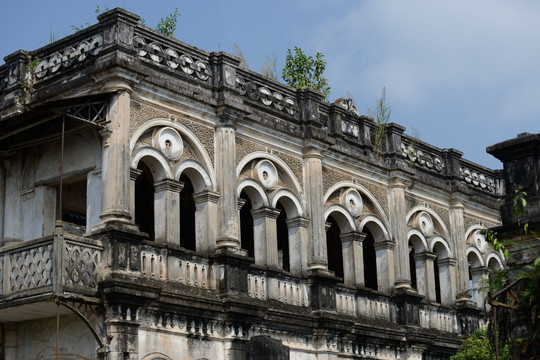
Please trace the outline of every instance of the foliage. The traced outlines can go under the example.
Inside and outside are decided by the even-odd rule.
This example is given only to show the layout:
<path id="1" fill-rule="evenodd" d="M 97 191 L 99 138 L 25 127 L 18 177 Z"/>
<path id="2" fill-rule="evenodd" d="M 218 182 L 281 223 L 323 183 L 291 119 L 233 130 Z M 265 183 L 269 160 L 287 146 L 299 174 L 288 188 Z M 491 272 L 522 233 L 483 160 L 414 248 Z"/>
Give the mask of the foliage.
<path id="1" fill-rule="evenodd" d="M 386 102 L 386 88 L 382 87 L 382 96 L 376 100 L 375 112 L 374 116 L 377 127 L 375 131 L 375 151 L 377 155 L 381 154 L 382 141 L 386 133 L 388 123 L 390 118 L 391 112 L 390 108 Z"/>
<path id="2" fill-rule="evenodd" d="M 282 69 L 282 78 L 289 86 L 301 89 L 310 88 L 321 92 L 326 100 L 330 92 L 327 80 L 323 75 L 326 66 L 326 62 L 322 53 L 317 52 L 315 58 L 307 55 L 298 47 L 294 47 L 294 56 L 289 48 L 288 51 L 284 67 Z"/>
<path id="3" fill-rule="evenodd" d="M 464 340 L 460 348 L 456 354 L 449 359 L 453 360 L 490 360 L 495 359 L 495 351 L 490 341 L 487 330 L 483 329 L 477 329 L 471 336 Z M 506 360 L 511 358 L 508 347 L 504 347 L 504 350 L 499 355 L 499 359 Z"/>
<path id="4" fill-rule="evenodd" d="M 156 30 L 165 35 L 172 36 L 174 36 L 174 32 L 176 31 L 177 24 L 177 20 L 180 15 L 179 11 L 178 13 L 178 8 L 176 8 L 174 12 L 170 14 L 166 17 L 161 19 L 156 28 Z"/>
<path id="5" fill-rule="evenodd" d="M 276 65 L 277 61 L 277 56 L 274 54 L 271 59 L 268 55 L 265 55 L 265 57 L 263 65 L 261 69 L 261 74 L 273 80 L 277 80 L 278 78 Z"/>
<path id="6" fill-rule="evenodd" d="M 24 104 L 26 103 L 29 97 L 34 91 L 34 85 L 36 81 L 36 76 L 35 71 L 41 60 L 39 58 L 35 58 L 25 65 L 24 71 L 21 77 L 21 85 L 22 93 L 20 97 L 21 102 Z"/>
<path id="7" fill-rule="evenodd" d="M 240 62 L 239 66 L 240 68 L 248 70 L 249 68 L 249 67 L 245 58 L 244 57 L 242 52 L 239 46 L 235 43 L 232 44 L 233 48 L 233 51 L 235 56 L 239 58 Z"/>

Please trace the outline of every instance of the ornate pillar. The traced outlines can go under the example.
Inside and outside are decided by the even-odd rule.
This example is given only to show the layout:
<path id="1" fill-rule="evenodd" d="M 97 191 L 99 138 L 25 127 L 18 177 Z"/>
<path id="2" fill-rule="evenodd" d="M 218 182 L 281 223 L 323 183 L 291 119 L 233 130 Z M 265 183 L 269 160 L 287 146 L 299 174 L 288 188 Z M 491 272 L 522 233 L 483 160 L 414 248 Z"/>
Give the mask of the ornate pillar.
<path id="1" fill-rule="evenodd" d="M 320 149 L 313 146 L 309 146 L 304 150 L 303 168 L 305 197 L 307 214 L 311 221 L 308 229 L 309 251 L 308 266 L 310 270 L 323 269 L 327 269 L 327 260 L 326 237 L 324 213 L 324 200 L 322 170 L 322 161 L 323 157 Z"/>
<path id="2" fill-rule="evenodd" d="M 183 183 L 176 180 L 166 179 L 155 183 L 154 202 L 155 241 L 163 243 L 172 243 L 170 244 L 180 245 L 180 231 L 179 194 L 183 187 Z"/>
<path id="3" fill-rule="evenodd" d="M 491 271 L 487 268 L 482 266 L 483 267 L 479 267 L 470 269 L 472 280 L 473 301 L 475 302 L 478 307 L 484 310 L 485 304 L 485 299 L 486 295 L 484 291 L 482 291 L 481 287 L 483 282 L 487 281 L 489 279 L 489 275 Z"/>
<path id="4" fill-rule="evenodd" d="M 375 243 L 374 245 L 377 259 L 377 272 L 378 290 L 382 292 L 389 292 L 393 288 L 395 281 L 395 276 L 394 272 L 388 270 L 395 268 L 394 261 L 394 251 L 395 243 L 389 240 L 384 240 Z"/>
<path id="5" fill-rule="evenodd" d="M 236 171 L 236 130 L 235 125 L 238 120 L 243 118 L 241 114 L 229 108 L 224 108 L 221 113 L 221 119 L 215 130 L 215 162 L 217 178 L 217 186 L 220 196 L 218 201 L 219 207 L 219 230 L 216 247 L 219 248 L 225 248 L 240 249 L 239 223 L 240 225 L 236 189 L 236 184 L 237 180 Z"/>
<path id="6" fill-rule="evenodd" d="M 111 339 L 108 348 L 108 360 L 138 360 L 138 331 L 140 324 L 136 318 L 137 306 L 127 305 L 112 305 L 108 311 L 107 319 L 105 321 L 107 332 L 107 337 Z"/>
<path id="7" fill-rule="evenodd" d="M 130 222 L 131 218 L 130 209 L 130 162 L 129 139 L 130 109 L 130 98 L 131 88 L 126 81 L 119 80 L 115 77 L 107 81 L 105 88 L 108 90 L 118 90 L 111 98 L 108 115 L 108 119 L 110 122 L 106 131 L 102 132 L 103 138 L 103 156 L 102 169 L 103 183 L 101 225 L 102 226 L 109 222 Z"/>
<path id="8" fill-rule="evenodd" d="M 433 266 L 433 262 L 436 258 L 435 254 L 426 252 L 421 252 L 423 253 L 414 254 L 415 266 L 416 270 L 417 288 L 417 293 L 422 296 L 425 296 L 426 298 L 431 300 L 429 294 L 432 293 L 434 294 L 435 289 L 434 285 Z M 433 288 L 431 291 L 429 287 L 433 283 Z"/>
<path id="9" fill-rule="evenodd" d="M 426 271 L 426 275 L 427 285 L 426 287 L 428 300 L 432 302 L 436 302 L 435 276 L 439 276 L 439 274 L 435 274 L 434 262 L 437 257 L 435 253 L 429 252 L 425 252 Z"/>
<path id="10" fill-rule="evenodd" d="M 352 286 L 361 287 L 365 285 L 364 277 L 363 254 L 363 248 L 362 243 L 366 236 L 366 234 L 355 231 L 339 235 L 342 243 L 343 262 L 344 284 Z"/>
<path id="11" fill-rule="evenodd" d="M 254 246 L 255 264 L 266 266 L 273 268 L 278 268 L 279 263 L 278 258 L 277 233 L 276 228 L 276 220 L 280 212 L 278 209 L 266 208 L 255 209 L 251 211 L 253 217 L 254 229 Z"/>
<path id="12" fill-rule="evenodd" d="M 299 216 L 299 217 L 288 219 L 286 221 L 288 229 L 289 253 L 290 272 L 296 274 L 307 274 L 307 258 L 308 256 L 307 231 L 309 223 L 308 219 Z"/>
<path id="13" fill-rule="evenodd" d="M 0 159 L 0 246 L 4 245 L 3 244 L 4 230 L 4 224 L 5 204 L 5 195 L 6 176 L 5 169 L 2 161 Z"/>
<path id="14" fill-rule="evenodd" d="M 450 204 L 450 229 L 454 253 L 457 259 L 457 302 L 460 303 L 470 301 L 471 296 L 470 296 L 468 280 L 469 279 L 468 272 L 469 267 L 466 252 L 467 246 L 465 236 L 465 229 L 463 213 L 464 209 L 463 203 L 463 199 L 459 197 L 459 193 L 456 193 Z"/>
<path id="15" fill-rule="evenodd" d="M 4 211 L 4 233 L 3 244 L 22 241 L 23 239 L 23 231 L 24 227 L 22 207 L 22 196 L 20 188 L 20 182 L 22 178 L 22 159 L 14 159 L 4 160 L 5 178 L 5 198 L 4 205 L 6 209 L 9 208 L 9 211 Z"/>
<path id="16" fill-rule="evenodd" d="M 134 168 L 130 168 L 130 214 L 132 222 L 135 222 L 135 210 L 136 206 L 135 199 L 135 186 L 137 178 L 142 174 L 142 170 L 141 170 Z"/>
<path id="17" fill-rule="evenodd" d="M 457 261 L 451 258 L 445 258 L 447 259 L 438 260 L 441 292 L 441 304 L 446 305 L 453 305 L 455 297 L 455 269 Z"/>
<path id="18" fill-rule="evenodd" d="M 200 192 L 193 195 L 196 208 L 195 218 L 196 234 L 196 248 L 197 252 L 212 253 L 215 249 L 215 240 L 217 237 L 217 226 L 218 228 L 217 219 L 217 205 L 219 198 L 219 194 L 209 190 Z"/>
<path id="19" fill-rule="evenodd" d="M 94 171 L 90 171 L 87 176 L 87 184 L 86 207 L 87 222 L 86 225 L 86 231 L 90 231 L 95 225 L 99 224 L 100 220 L 99 215 L 100 217 L 102 206 L 102 199 L 101 192 L 103 187 L 102 183 L 102 179 L 101 175 L 102 173 L 101 169 L 99 169 Z M 134 219 L 134 213 L 133 211 L 132 219 Z"/>
<path id="20" fill-rule="evenodd" d="M 395 289 L 411 289 L 410 280 L 409 260 L 408 259 L 409 253 L 407 237 L 406 211 L 405 200 L 405 185 L 402 178 L 395 176 L 390 179 L 388 194 L 389 198 L 390 223 L 392 240 L 394 241 L 396 250 L 395 254 L 396 258 L 394 270 L 396 278 L 395 285 Z"/>

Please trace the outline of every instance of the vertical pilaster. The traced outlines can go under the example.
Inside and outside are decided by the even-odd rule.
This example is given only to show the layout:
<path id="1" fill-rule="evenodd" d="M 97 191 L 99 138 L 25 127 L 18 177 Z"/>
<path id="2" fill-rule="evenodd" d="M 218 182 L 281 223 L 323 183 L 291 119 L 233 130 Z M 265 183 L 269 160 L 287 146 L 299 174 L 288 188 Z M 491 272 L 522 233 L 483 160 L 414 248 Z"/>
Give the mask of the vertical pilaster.
<path id="1" fill-rule="evenodd" d="M 52 235 L 55 227 L 55 219 L 56 211 L 55 206 L 51 206 L 51 204 L 55 204 L 57 196 L 55 188 L 48 186 L 39 186 L 35 188 L 33 199 L 33 218 L 29 225 L 24 228 L 31 228 L 31 235 L 29 239 L 38 238 L 38 237 Z"/>
<path id="2" fill-rule="evenodd" d="M 297 218 L 287 219 L 286 221 L 288 229 L 290 272 L 296 274 L 307 274 L 307 261 L 308 255 L 307 230 L 310 222 L 304 217 L 295 217 Z"/>
<path id="3" fill-rule="evenodd" d="M 137 307 L 128 306 L 114 305 L 110 311 L 108 318 L 105 322 L 108 338 L 111 339 L 108 347 L 109 351 L 107 359 L 110 360 L 138 360 L 138 329 L 140 325 L 136 318 Z"/>
<path id="4" fill-rule="evenodd" d="M 469 267 L 466 252 L 467 243 L 466 245 L 464 219 L 463 215 L 464 207 L 461 199 L 456 197 L 452 200 L 450 208 L 450 228 L 454 253 L 457 259 L 457 302 L 465 302 L 470 300 L 471 296 L 470 296 L 468 280 L 469 279 L 468 272 Z"/>
<path id="5" fill-rule="evenodd" d="M 343 261 L 344 283 L 346 285 L 361 287 L 365 285 L 364 277 L 363 256 L 363 248 L 362 243 L 366 236 L 366 234 L 354 231 L 345 234 L 341 234 L 340 237 L 342 244 Z"/>
<path id="6" fill-rule="evenodd" d="M 253 217 L 254 227 L 255 262 L 254 264 L 266 266 L 273 268 L 278 268 L 279 263 L 278 258 L 277 235 L 276 226 L 276 220 L 279 215 L 280 211 L 276 209 L 268 208 L 259 208 L 251 211 Z"/>
<path id="7" fill-rule="evenodd" d="M 453 305 L 455 297 L 455 272 L 456 260 L 451 258 L 447 258 L 438 260 L 440 275 L 441 299 L 441 303 L 444 305 Z"/>
<path id="8" fill-rule="evenodd" d="M 87 221 L 86 226 L 87 231 L 90 231 L 95 225 L 99 224 L 100 220 L 99 215 L 100 217 L 102 206 L 102 184 L 101 169 L 99 169 L 94 171 L 90 171 L 87 175 L 87 185 L 86 208 Z M 134 220 L 134 212 L 132 218 Z"/>
<path id="9" fill-rule="evenodd" d="M 409 251 L 407 237 L 406 210 L 405 199 L 405 185 L 402 179 L 394 177 L 390 180 L 388 192 L 390 217 L 391 236 L 395 243 L 395 253 L 396 261 L 394 261 L 394 269 L 396 277 L 395 288 L 410 289 L 410 273 L 408 257 Z"/>
<path id="10" fill-rule="evenodd" d="M 155 183 L 154 202 L 154 213 L 155 235 L 155 242 L 168 243 L 180 245 L 180 221 L 179 202 L 180 192 L 183 187 L 183 183 L 179 181 L 168 179 Z"/>
<path id="11" fill-rule="evenodd" d="M 216 168 L 218 189 L 220 196 L 218 201 L 219 215 L 219 233 L 216 246 L 218 248 L 223 248 L 240 249 L 238 201 L 237 203 L 236 184 L 237 180 L 236 171 L 236 132 L 235 123 L 243 117 L 237 112 L 228 108 L 222 110 L 220 122 L 216 128 L 215 133 L 215 162 Z"/>
<path id="12" fill-rule="evenodd" d="M 304 152 L 303 161 L 304 175 L 305 197 L 307 213 L 311 220 L 308 230 L 309 248 L 308 266 L 310 270 L 323 269 L 327 269 L 327 259 L 326 238 L 324 212 L 324 200 L 322 170 L 322 161 L 323 157 L 320 150 L 312 146 L 308 146 Z"/>
<path id="13" fill-rule="evenodd" d="M 4 245 L 3 244 L 4 232 L 4 222 L 5 206 L 6 174 L 4 166 L 2 162 L 0 162 L 0 246 Z"/>
<path id="14" fill-rule="evenodd" d="M 21 241 L 23 238 L 23 230 L 24 226 L 22 208 L 22 199 L 20 189 L 20 183 L 22 171 L 21 166 L 22 158 L 17 161 L 14 159 L 4 160 L 6 178 L 5 183 L 5 208 L 10 210 L 4 213 L 4 237 L 3 242 L 4 244 Z"/>
<path id="15" fill-rule="evenodd" d="M 194 198 L 196 209 L 195 219 L 196 233 L 196 248 L 197 252 L 210 253 L 215 250 L 215 240 L 217 236 L 217 215 L 218 211 L 217 207 L 217 203 L 219 199 L 219 193 L 208 190 L 194 194 Z"/>
<path id="16" fill-rule="evenodd" d="M 135 206 L 136 208 L 135 199 L 135 186 L 137 178 L 142 174 L 142 170 L 141 170 L 134 168 L 130 168 L 130 214 L 132 221 L 135 221 Z"/>
<path id="17" fill-rule="evenodd" d="M 479 308 L 484 309 L 485 303 L 485 299 L 486 295 L 484 291 L 482 291 L 481 287 L 482 283 L 485 283 L 489 278 L 490 271 L 488 268 L 481 266 L 483 267 L 474 268 L 469 271 L 471 271 L 473 288 L 472 290 L 474 295 L 474 301 Z"/>
<path id="18" fill-rule="evenodd" d="M 417 278 L 417 293 L 422 296 L 426 296 L 426 298 L 430 299 L 428 295 L 430 292 L 429 288 L 429 284 L 434 284 L 434 278 L 430 282 L 429 276 L 429 272 L 428 267 L 433 271 L 433 262 L 435 258 L 435 254 L 423 252 L 415 255 L 414 256 Z M 428 266 L 428 259 L 430 259 L 429 266 Z M 431 274 L 431 278 L 433 278 L 433 274 Z M 433 293 L 435 288 L 433 286 Z"/>
<path id="19" fill-rule="evenodd" d="M 25 241 L 37 237 L 36 234 L 33 234 L 33 230 L 35 230 L 33 226 L 34 220 L 34 201 L 35 193 L 34 189 L 25 189 L 20 192 L 22 202 L 23 224 L 23 238 Z M 56 200 L 54 203 L 56 204 Z"/>
<path id="20" fill-rule="evenodd" d="M 130 163 L 129 140 L 130 106 L 130 99 L 131 87 L 124 81 L 114 78 L 106 82 L 106 88 L 118 91 L 111 96 L 108 117 L 109 122 L 107 131 L 102 132 L 103 138 L 103 172 L 102 170 L 103 181 L 101 225 L 104 225 L 109 222 L 130 222 L 131 218 L 130 209 Z"/>
<path id="21" fill-rule="evenodd" d="M 434 266 L 434 262 L 436 258 L 436 253 L 426 252 L 425 255 L 426 267 L 426 271 L 427 287 L 426 285 L 427 293 L 427 298 L 432 302 L 436 302 L 435 276 L 439 276 L 439 274 L 435 274 Z"/>
<path id="22" fill-rule="evenodd" d="M 395 281 L 395 276 L 394 272 L 388 270 L 394 268 L 394 253 L 395 243 L 389 240 L 385 240 L 374 243 L 377 261 L 377 272 L 378 290 L 382 292 L 389 292 L 393 288 Z"/>

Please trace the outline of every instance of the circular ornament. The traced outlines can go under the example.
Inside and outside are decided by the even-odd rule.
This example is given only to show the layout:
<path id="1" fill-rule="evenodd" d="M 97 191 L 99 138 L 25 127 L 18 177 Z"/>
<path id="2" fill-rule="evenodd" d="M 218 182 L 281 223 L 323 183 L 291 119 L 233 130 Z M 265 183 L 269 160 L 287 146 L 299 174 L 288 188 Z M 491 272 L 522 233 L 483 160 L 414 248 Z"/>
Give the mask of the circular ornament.
<path id="1" fill-rule="evenodd" d="M 276 168 L 272 162 L 268 160 L 260 160 L 255 166 L 254 171 L 255 169 L 255 174 L 260 183 L 268 190 L 274 189 L 278 183 L 278 173 Z"/>
<path id="2" fill-rule="evenodd" d="M 363 208 L 363 203 L 362 198 L 359 192 L 355 189 L 349 189 L 342 195 L 341 199 L 342 203 L 349 212 L 355 217 L 357 217 L 361 215 Z"/>
<path id="3" fill-rule="evenodd" d="M 53 73 L 57 71 L 60 67 L 62 62 L 62 57 L 60 53 L 55 53 L 49 58 L 49 62 L 48 66 L 51 73 Z"/>
<path id="4" fill-rule="evenodd" d="M 427 238 L 431 237 L 433 234 L 434 228 L 432 219 L 429 214 L 425 212 L 421 212 L 419 216 L 418 217 L 418 227 L 421 231 L 423 235 Z"/>
<path id="5" fill-rule="evenodd" d="M 153 50 L 150 54 L 150 58 L 155 62 L 160 63 L 163 59 L 162 55 L 163 51 L 162 47 L 158 44 L 154 42 L 149 45 L 149 47 Z"/>
<path id="6" fill-rule="evenodd" d="M 90 44 L 86 41 L 82 41 L 77 47 L 77 60 L 80 62 L 84 61 L 86 58 L 87 57 L 90 46 Z"/>
<path id="7" fill-rule="evenodd" d="M 482 252 L 484 252 L 486 248 L 487 243 L 485 237 L 486 236 L 479 231 L 479 230 L 475 232 L 474 238 L 474 242 L 477 248 Z"/>
<path id="8" fill-rule="evenodd" d="M 277 92 L 274 92 L 273 96 L 274 100 L 273 99 L 273 104 L 276 109 L 281 111 L 284 107 L 283 102 L 283 95 Z"/>
<path id="9" fill-rule="evenodd" d="M 147 52 L 145 49 L 147 44 L 145 40 L 141 37 L 137 36 L 135 38 L 134 36 L 133 43 L 135 48 L 138 52 L 138 55 L 142 57 L 146 56 Z"/>
<path id="10" fill-rule="evenodd" d="M 165 127 L 155 131 L 153 138 L 153 146 L 161 151 L 168 159 L 173 160 L 178 160 L 181 156 L 183 152 L 183 144 L 182 139 L 179 133 L 174 129 L 170 127 Z"/>
<path id="11" fill-rule="evenodd" d="M 176 51 L 172 49 L 168 48 L 167 48 L 164 53 L 165 53 L 166 63 L 171 69 L 175 69 L 179 66 L 178 59 L 178 55 Z"/>
<path id="12" fill-rule="evenodd" d="M 264 105 L 269 106 L 272 104 L 272 95 L 269 89 L 265 87 L 259 87 L 260 98 Z"/>
<path id="13" fill-rule="evenodd" d="M 93 55 L 97 55 L 101 50 L 103 46 L 103 37 L 100 35 L 96 35 L 91 41 L 91 47 L 90 47 L 92 56 Z"/>
<path id="14" fill-rule="evenodd" d="M 62 65 L 65 67 L 69 67 L 73 62 L 75 60 L 76 52 L 75 48 L 74 48 L 70 46 L 64 50 L 62 58 Z"/>

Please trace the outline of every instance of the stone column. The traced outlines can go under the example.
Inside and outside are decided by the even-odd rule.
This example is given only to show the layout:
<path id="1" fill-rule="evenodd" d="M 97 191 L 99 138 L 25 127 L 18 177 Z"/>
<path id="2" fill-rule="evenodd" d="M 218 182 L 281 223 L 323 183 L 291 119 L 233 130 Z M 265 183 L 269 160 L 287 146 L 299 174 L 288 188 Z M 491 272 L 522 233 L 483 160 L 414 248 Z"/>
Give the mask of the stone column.
<path id="1" fill-rule="evenodd" d="M 440 275 L 441 299 L 441 304 L 446 305 L 453 305 L 455 297 L 455 285 L 456 277 L 455 279 L 456 267 L 457 259 L 447 258 L 446 259 L 438 260 Z"/>
<path id="2" fill-rule="evenodd" d="M 466 248 L 465 229 L 463 213 L 464 208 L 462 199 L 458 198 L 457 193 L 450 205 L 450 229 L 452 240 L 453 250 L 458 262 L 457 263 L 457 303 L 469 302 L 471 297 L 469 292 L 468 275 L 469 266 L 466 254 Z"/>
<path id="3" fill-rule="evenodd" d="M 480 288 L 483 282 L 487 281 L 489 278 L 490 270 L 485 267 L 477 267 L 479 268 L 474 268 L 469 271 L 471 271 L 473 287 L 474 295 L 474 301 L 479 308 L 484 309 L 485 305 L 485 300 L 486 294 Z"/>
<path id="4" fill-rule="evenodd" d="M 212 253 L 215 249 L 215 241 L 217 237 L 217 214 L 218 212 L 217 205 L 219 198 L 219 194 L 209 190 L 200 192 L 193 195 L 196 208 L 195 218 L 196 234 L 196 248 L 197 252 Z"/>
<path id="5" fill-rule="evenodd" d="M 401 288 L 406 290 L 411 289 L 410 280 L 410 273 L 408 257 L 409 251 L 407 237 L 406 210 L 405 201 L 405 185 L 402 178 L 397 177 L 393 177 L 390 181 L 388 190 L 390 215 L 389 214 L 392 240 L 395 242 L 396 253 L 395 254 L 394 269 L 396 277 L 395 286 L 396 290 Z"/>
<path id="6" fill-rule="evenodd" d="M 110 122 L 106 131 L 102 132 L 103 138 L 103 154 L 102 169 L 103 182 L 101 226 L 105 226 L 109 222 L 130 222 L 131 218 L 130 209 L 130 162 L 129 139 L 130 109 L 130 98 L 131 88 L 126 82 L 109 80 L 111 83 L 105 86 L 106 89 L 117 90 L 117 92 L 111 96 L 111 100 L 109 106 L 108 119 Z"/>
<path id="7" fill-rule="evenodd" d="M 326 238 L 324 212 L 324 200 L 322 170 L 322 157 L 321 150 L 309 145 L 304 151 L 303 167 L 305 199 L 307 214 L 311 221 L 308 230 L 309 248 L 308 267 L 310 270 L 327 269 L 327 259 Z"/>
<path id="8" fill-rule="evenodd" d="M 9 211 L 5 211 L 4 216 L 4 235 L 3 244 L 6 244 L 23 240 L 23 233 L 24 225 L 23 221 L 22 202 L 20 187 L 22 172 L 21 166 L 22 160 L 11 159 L 4 161 L 5 177 L 5 198 L 4 205 L 6 209 L 9 208 Z"/>
<path id="9" fill-rule="evenodd" d="M 138 331 L 140 324 L 136 319 L 137 306 L 129 306 L 113 305 L 109 315 L 105 322 L 108 337 L 111 339 L 108 348 L 109 349 L 107 360 L 138 360 Z"/>
<path id="10" fill-rule="evenodd" d="M 308 255 L 307 232 L 309 221 L 303 217 L 297 217 L 295 218 L 287 219 L 286 221 L 288 229 L 289 253 L 290 272 L 296 274 L 307 274 L 307 259 Z"/>
<path id="11" fill-rule="evenodd" d="M 50 204 L 56 204 L 57 194 L 55 188 L 48 186 L 36 186 L 33 195 L 33 216 L 32 220 L 28 226 L 25 225 L 25 228 L 32 228 L 30 239 L 51 235 L 53 234 L 55 227 L 56 206 Z"/>
<path id="12" fill-rule="evenodd" d="M 239 223 L 240 225 L 236 189 L 237 182 L 236 169 L 236 132 L 235 123 L 243 117 L 233 109 L 226 108 L 222 111 L 220 121 L 215 130 L 215 162 L 217 178 L 217 185 L 220 196 L 218 202 L 219 216 L 219 230 L 216 247 L 221 248 L 240 249 Z"/>
<path id="13" fill-rule="evenodd" d="M 427 294 L 427 298 L 432 302 L 436 302 L 435 276 L 439 276 L 439 274 L 435 274 L 434 269 L 434 262 L 437 257 L 435 253 L 425 252 L 426 272 L 426 278 L 427 282 L 426 286 Z"/>
<path id="14" fill-rule="evenodd" d="M 5 204 L 5 194 L 6 176 L 5 169 L 2 162 L 0 160 L 0 246 L 4 245 L 3 244 L 4 232 L 4 224 Z"/>
<path id="15" fill-rule="evenodd" d="M 436 256 L 433 253 L 423 252 L 418 254 L 414 254 L 415 265 L 416 269 L 417 277 L 417 293 L 431 300 L 429 296 L 430 292 L 434 294 L 435 289 L 434 286 L 433 265 L 433 262 Z M 433 288 L 431 291 L 428 287 L 433 283 Z"/>
<path id="16" fill-rule="evenodd" d="M 155 183 L 154 206 L 155 242 L 168 243 L 180 245 L 180 223 L 179 200 L 180 192 L 183 187 L 183 183 L 176 180 L 166 179 Z"/>
<path id="17" fill-rule="evenodd" d="M 277 235 L 276 226 L 276 220 L 280 212 L 278 209 L 266 208 L 255 209 L 251 211 L 253 217 L 254 229 L 254 246 L 255 264 L 266 266 L 273 268 L 278 268 L 279 263 L 278 258 Z"/>
<path id="18" fill-rule="evenodd" d="M 394 272 L 388 270 L 395 268 L 394 263 L 394 251 L 395 243 L 389 240 L 383 240 L 375 243 L 374 245 L 377 259 L 377 272 L 378 290 L 382 292 L 390 292 L 394 285 L 395 281 L 395 276 Z"/>
<path id="19" fill-rule="evenodd" d="M 130 214 L 132 222 L 135 222 L 135 211 L 136 207 L 135 198 L 135 186 L 137 178 L 142 174 L 142 170 L 141 170 L 134 168 L 130 168 Z"/>
<path id="20" fill-rule="evenodd" d="M 339 235 L 342 243 L 343 262 L 344 284 L 352 286 L 361 287 L 365 285 L 364 277 L 363 254 L 363 248 L 362 243 L 366 236 L 366 234 L 355 231 Z"/>
<path id="21" fill-rule="evenodd" d="M 23 238 L 25 241 L 30 240 L 37 237 L 37 234 L 34 234 L 35 229 L 33 225 L 34 223 L 34 201 L 35 193 L 34 189 L 25 189 L 20 192 L 22 202 L 23 224 Z M 56 205 L 56 198 L 54 202 Z"/>
<path id="22" fill-rule="evenodd" d="M 99 169 L 94 171 L 90 171 L 87 175 L 87 184 L 86 207 L 87 222 L 86 223 L 86 231 L 90 231 L 95 225 L 99 224 L 100 220 L 99 215 L 100 217 L 102 206 L 102 198 L 101 193 L 103 185 L 102 184 L 101 169 Z M 134 211 L 133 213 L 132 219 L 134 219 Z"/>

